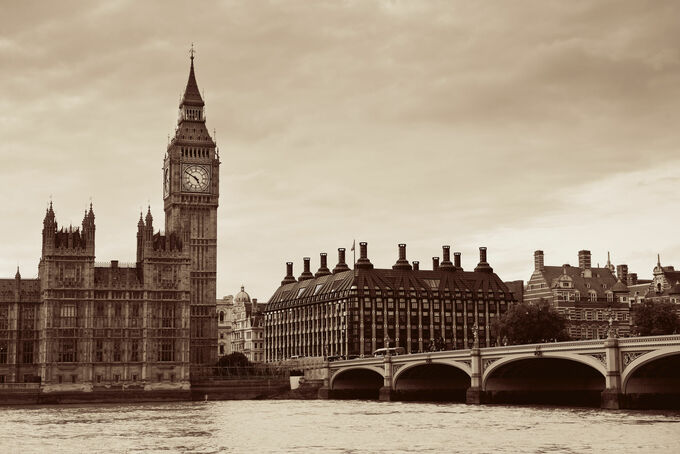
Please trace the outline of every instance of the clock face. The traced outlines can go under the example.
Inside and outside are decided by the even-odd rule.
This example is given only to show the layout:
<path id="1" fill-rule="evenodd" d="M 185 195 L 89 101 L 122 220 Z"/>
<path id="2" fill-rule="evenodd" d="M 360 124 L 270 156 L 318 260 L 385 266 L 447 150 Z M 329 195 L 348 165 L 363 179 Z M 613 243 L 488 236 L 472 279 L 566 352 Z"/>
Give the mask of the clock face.
<path id="1" fill-rule="evenodd" d="M 195 192 L 205 192 L 208 188 L 210 181 L 209 169 L 205 166 L 197 165 L 191 165 L 184 167 L 182 178 L 183 188 L 188 191 Z"/>
<path id="2" fill-rule="evenodd" d="M 169 169 L 166 166 L 164 169 L 164 187 L 163 185 L 164 191 L 164 197 L 166 197 L 169 195 L 170 183 Z"/>

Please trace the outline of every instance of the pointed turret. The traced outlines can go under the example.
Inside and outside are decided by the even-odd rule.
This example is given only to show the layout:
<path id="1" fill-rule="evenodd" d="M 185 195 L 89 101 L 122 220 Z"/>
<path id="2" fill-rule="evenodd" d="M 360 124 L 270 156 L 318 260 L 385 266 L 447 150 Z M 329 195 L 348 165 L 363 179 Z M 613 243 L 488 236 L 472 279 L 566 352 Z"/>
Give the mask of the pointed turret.
<path id="1" fill-rule="evenodd" d="M 49 224 L 54 224 L 55 218 L 55 214 L 53 210 L 53 205 L 51 200 L 49 206 L 50 207 L 46 210 L 46 214 L 44 220 L 44 224 L 45 226 Z"/>
<path id="2" fill-rule="evenodd" d="M 610 270 L 613 274 L 616 271 L 614 266 L 611 262 L 610 257 L 610 253 L 608 250 L 607 255 L 607 263 L 605 267 L 606 268 Z"/>
<path id="3" fill-rule="evenodd" d="M 657 263 L 653 270 L 653 275 L 657 276 L 663 274 L 663 268 L 660 262 L 660 254 L 657 254 Z"/>
<path id="4" fill-rule="evenodd" d="M 85 210 L 85 212 L 82 224 L 82 233 L 86 246 L 94 251 L 95 243 L 95 218 L 93 210 L 92 203 L 90 203 L 89 210 Z"/>
<path id="5" fill-rule="evenodd" d="M 88 213 L 87 211 L 87 216 L 88 220 L 94 223 L 95 217 L 93 210 L 93 206 L 92 202 L 90 202 L 89 209 Z"/>
<path id="6" fill-rule="evenodd" d="M 150 210 L 150 206 L 148 206 L 147 215 L 146 213 L 145 222 L 145 240 L 148 241 L 152 241 L 154 233 L 153 224 L 153 217 L 151 214 Z"/>
<path id="7" fill-rule="evenodd" d="M 20 266 L 17 266 L 17 270 L 15 275 L 15 279 L 17 280 L 20 280 L 21 278 L 19 267 Z"/>
<path id="8" fill-rule="evenodd" d="M 143 219 L 143 213 L 141 210 L 138 223 L 137 242 L 137 254 L 136 252 L 137 262 L 140 263 L 143 257 L 144 239 L 144 229 L 145 225 Z"/>
<path id="9" fill-rule="evenodd" d="M 54 241 L 57 229 L 57 225 L 53 208 L 52 202 L 50 201 L 49 207 L 46 211 L 43 223 L 43 232 L 42 230 L 43 241 L 42 254 L 45 255 L 46 251 L 51 250 L 54 246 Z"/>

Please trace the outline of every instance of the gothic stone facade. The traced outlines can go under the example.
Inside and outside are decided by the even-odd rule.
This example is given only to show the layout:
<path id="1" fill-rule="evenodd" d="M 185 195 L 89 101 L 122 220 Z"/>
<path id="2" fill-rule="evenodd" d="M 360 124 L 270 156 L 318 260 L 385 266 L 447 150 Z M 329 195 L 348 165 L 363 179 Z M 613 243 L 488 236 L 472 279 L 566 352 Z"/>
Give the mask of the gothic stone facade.
<path id="1" fill-rule="evenodd" d="M 95 263 L 95 216 L 91 205 L 85 213 L 81 227 L 58 228 L 55 213 L 51 203 L 44 218 L 42 252 L 37 279 L 23 280 L 18 271 L 14 280 L 0 280 L 0 382 L 39 382 L 43 391 L 89 391 L 99 389 L 188 389 L 191 366 L 214 363 L 217 355 L 217 319 L 215 307 L 216 253 L 216 214 L 218 195 L 218 159 L 216 146 L 207 132 L 202 100 L 195 79 L 192 57 L 189 79 L 180 107 L 178 127 L 166 153 L 163 177 L 167 234 L 155 233 L 151 212 L 138 222 L 136 264 L 124 265 L 114 261 L 104 265 Z"/>
<path id="2" fill-rule="evenodd" d="M 340 248 L 338 265 L 331 272 L 326 266 L 326 254 L 321 254 L 321 266 L 315 275 L 309 271 L 309 258 L 304 258 L 304 271 L 298 279 L 292 275 L 292 262 L 287 262 L 287 275 L 268 303 L 265 310 L 265 361 L 278 361 L 297 356 L 339 356 L 347 357 L 371 355 L 376 349 L 388 346 L 404 347 L 408 353 L 425 351 L 434 344 L 441 348 L 454 349 L 469 348 L 477 335 L 480 347 L 496 345 L 489 328 L 494 319 L 504 313 L 515 298 L 504 283 L 493 271 L 486 260 L 486 248 L 480 248 L 480 261 L 474 271 L 464 271 L 460 265 L 460 254 L 456 252 L 454 264 L 450 260 L 450 247 L 444 246 L 442 264 L 435 256 L 432 270 L 420 270 L 418 262 L 409 263 L 406 259 L 406 245 L 399 244 L 399 259 L 391 269 L 375 269 L 367 256 L 367 243 L 360 243 L 360 257 L 353 270 L 345 262 L 345 250 Z"/>
<path id="3" fill-rule="evenodd" d="M 190 274 L 190 333 L 191 339 L 190 360 L 193 365 L 213 365 L 217 361 L 218 343 L 216 300 L 217 244 L 217 213 L 219 194 L 219 159 L 218 150 L 206 127 L 204 103 L 196 82 L 192 55 L 189 79 L 179 107 L 179 120 L 175 133 L 168 146 L 163 169 L 165 221 L 166 232 L 183 232 L 191 259 Z"/>

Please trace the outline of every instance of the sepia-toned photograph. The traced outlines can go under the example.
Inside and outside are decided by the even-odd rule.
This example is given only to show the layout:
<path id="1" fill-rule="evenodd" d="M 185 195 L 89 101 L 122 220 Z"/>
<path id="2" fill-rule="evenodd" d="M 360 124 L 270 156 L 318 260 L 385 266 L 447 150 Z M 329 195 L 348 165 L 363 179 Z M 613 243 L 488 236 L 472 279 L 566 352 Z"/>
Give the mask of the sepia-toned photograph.
<path id="1" fill-rule="evenodd" d="M 0 0 L 0 431 L 0 453 L 202 453 L 672 453 L 680 447 L 680 34 L 680 2 L 673 0 L 488 0 L 147 0 Z"/>

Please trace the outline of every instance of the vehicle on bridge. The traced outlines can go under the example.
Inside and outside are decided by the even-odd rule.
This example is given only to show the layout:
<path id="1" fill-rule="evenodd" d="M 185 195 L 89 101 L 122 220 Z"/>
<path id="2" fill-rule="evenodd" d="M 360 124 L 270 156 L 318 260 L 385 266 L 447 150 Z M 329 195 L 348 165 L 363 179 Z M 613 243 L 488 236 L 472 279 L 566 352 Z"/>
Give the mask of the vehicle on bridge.
<path id="1" fill-rule="evenodd" d="M 393 347 L 389 348 L 381 348 L 374 351 L 373 356 L 376 357 L 383 357 L 389 354 L 391 356 L 403 355 L 407 352 L 406 351 L 404 347 Z"/>

